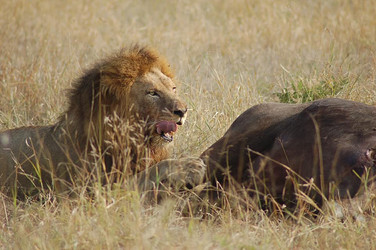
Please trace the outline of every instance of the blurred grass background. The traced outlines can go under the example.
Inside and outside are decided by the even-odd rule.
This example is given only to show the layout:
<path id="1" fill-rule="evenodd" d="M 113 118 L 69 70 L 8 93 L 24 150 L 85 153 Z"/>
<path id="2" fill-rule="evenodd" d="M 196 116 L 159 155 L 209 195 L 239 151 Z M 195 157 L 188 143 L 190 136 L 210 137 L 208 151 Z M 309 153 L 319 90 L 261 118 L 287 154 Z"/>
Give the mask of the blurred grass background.
<path id="1" fill-rule="evenodd" d="M 316 1 L 294 0 L 262 0 L 207 1 L 203 0 L 153 1 L 111 1 L 94 0 L 90 1 L 0 0 L 0 130 L 27 125 L 42 125 L 54 123 L 67 106 L 65 95 L 73 80 L 97 60 L 121 47 L 137 43 L 154 47 L 168 58 L 181 84 L 180 92 L 190 109 L 187 123 L 176 137 L 173 157 L 197 156 L 220 137 L 236 117 L 252 105 L 268 101 L 297 103 L 330 96 L 334 96 L 372 104 L 376 104 L 376 0 L 320 0 Z M 301 221 L 297 223 L 286 220 L 273 220 L 263 215 L 262 211 L 252 213 L 244 211 L 245 215 L 240 219 L 229 211 L 222 211 L 214 221 L 200 221 L 194 217 L 181 216 L 174 208 L 173 200 L 155 208 L 142 208 L 131 193 L 120 196 L 98 198 L 94 203 L 82 200 L 66 204 L 42 204 L 31 202 L 15 208 L 4 203 L 2 211 L 0 242 L 4 248 L 44 249 L 61 248 L 75 249 L 152 248 L 254 249 L 259 248 L 373 248 L 376 244 L 376 224 L 374 215 L 364 225 L 351 221 L 340 222 L 329 216 L 319 222 Z"/>

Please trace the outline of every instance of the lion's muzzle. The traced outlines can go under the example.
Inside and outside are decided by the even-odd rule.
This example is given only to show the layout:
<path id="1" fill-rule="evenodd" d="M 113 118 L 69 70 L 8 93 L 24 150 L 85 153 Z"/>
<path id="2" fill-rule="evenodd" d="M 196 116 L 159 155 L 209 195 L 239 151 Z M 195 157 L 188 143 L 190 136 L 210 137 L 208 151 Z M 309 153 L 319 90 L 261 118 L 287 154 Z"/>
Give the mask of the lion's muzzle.
<path id="1" fill-rule="evenodd" d="M 185 121 L 187 112 L 187 109 L 184 104 L 184 107 L 177 108 L 172 112 L 179 117 L 179 119 L 177 123 L 179 125 L 183 125 L 184 121 Z"/>

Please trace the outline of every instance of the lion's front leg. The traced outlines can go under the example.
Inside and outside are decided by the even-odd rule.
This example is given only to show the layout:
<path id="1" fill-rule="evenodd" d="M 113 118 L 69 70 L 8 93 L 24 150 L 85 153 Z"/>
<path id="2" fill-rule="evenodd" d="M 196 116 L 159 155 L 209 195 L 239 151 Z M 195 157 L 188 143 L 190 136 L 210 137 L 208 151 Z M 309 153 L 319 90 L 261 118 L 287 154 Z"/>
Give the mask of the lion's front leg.
<path id="1" fill-rule="evenodd" d="M 182 190 L 187 188 L 191 189 L 203 183 L 203 181 L 206 171 L 206 166 L 202 160 L 198 158 L 184 158 L 176 160 L 171 159 L 162 161 L 137 175 L 135 181 L 139 191 L 147 200 L 154 199 L 158 199 L 163 195 Z"/>

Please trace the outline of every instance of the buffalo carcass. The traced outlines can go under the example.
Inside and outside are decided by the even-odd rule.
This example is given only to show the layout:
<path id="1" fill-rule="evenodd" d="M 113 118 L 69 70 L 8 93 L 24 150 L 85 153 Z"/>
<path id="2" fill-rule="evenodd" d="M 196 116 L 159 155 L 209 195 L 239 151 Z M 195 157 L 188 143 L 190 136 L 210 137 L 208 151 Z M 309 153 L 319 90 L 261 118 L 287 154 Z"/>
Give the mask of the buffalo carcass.
<path id="1" fill-rule="evenodd" d="M 352 101 L 330 98 L 302 104 L 292 104 L 270 103 L 257 105 L 249 109 L 238 117 L 223 136 L 200 156 L 207 165 L 207 175 L 212 185 L 224 187 L 235 186 L 245 188 L 251 196 L 257 194 L 263 197 L 272 196 L 276 201 L 286 203 L 295 203 L 297 189 L 309 194 L 320 205 L 323 197 L 345 198 L 355 196 L 362 184 L 362 176 L 369 175 L 376 166 L 376 107 Z"/>

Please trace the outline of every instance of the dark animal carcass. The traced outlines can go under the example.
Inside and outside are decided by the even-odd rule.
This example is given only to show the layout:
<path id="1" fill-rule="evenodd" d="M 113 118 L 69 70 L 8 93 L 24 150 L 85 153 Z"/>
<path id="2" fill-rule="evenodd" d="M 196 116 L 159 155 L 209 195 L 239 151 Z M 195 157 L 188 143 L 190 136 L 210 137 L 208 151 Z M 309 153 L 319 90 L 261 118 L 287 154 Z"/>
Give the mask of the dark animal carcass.
<path id="1" fill-rule="evenodd" d="M 298 188 L 309 193 L 319 204 L 323 196 L 346 197 L 351 197 L 355 195 L 362 184 L 361 177 L 376 167 L 376 107 L 351 101 L 331 98 L 303 104 L 287 104 L 275 103 L 261 104 L 250 108 L 238 117 L 223 136 L 200 156 L 207 163 L 207 175 L 214 186 L 219 184 L 223 187 L 236 186 L 246 188 L 251 195 L 257 194 L 272 195 L 277 201 L 284 202 L 294 196 Z M 312 186 L 318 187 L 316 191 L 312 191 Z"/>

